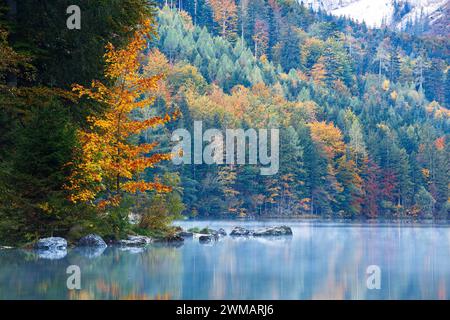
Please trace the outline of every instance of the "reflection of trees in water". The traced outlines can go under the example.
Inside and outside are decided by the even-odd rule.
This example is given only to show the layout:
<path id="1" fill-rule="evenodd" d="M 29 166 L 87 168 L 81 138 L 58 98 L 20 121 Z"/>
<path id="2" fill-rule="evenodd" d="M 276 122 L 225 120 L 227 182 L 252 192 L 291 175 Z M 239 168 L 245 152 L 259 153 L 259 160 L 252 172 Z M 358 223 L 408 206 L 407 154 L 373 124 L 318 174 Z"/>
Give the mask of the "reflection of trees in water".
<path id="1" fill-rule="evenodd" d="M 332 228 L 307 225 L 296 231 L 302 233 L 291 241 L 270 244 L 250 239 L 235 239 L 222 242 L 210 248 L 198 246 L 193 248 L 193 252 L 183 257 L 186 270 L 183 293 L 185 298 L 270 299 L 396 299 L 421 298 L 442 298 L 447 296 L 446 290 L 450 285 L 448 259 L 441 259 L 439 255 L 448 254 L 449 244 L 446 240 L 449 231 L 445 227 L 442 230 L 392 227 L 342 227 Z M 368 290 L 366 286 L 367 275 L 366 270 L 369 265 L 379 265 L 382 272 L 381 290 Z"/>
<path id="2" fill-rule="evenodd" d="M 0 274 L 0 299 L 65 299 L 159 299 L 180 298 L 181 276 L 183 270 L 179 250 L 171 247 L 152 247 L 139 254 L 121 252 L 116 248 L 109 248 L 100 256 L 93 259 L 87 258 L 76 251 L 71 251 L 66 258 L 59 260 L 49 260 L 39 259 L 31 251 L 5 250 L 0 253 L 0 265 L 2 266 Z M 81 270 L 81 282 L 82 290 L 67 290 L 66 283 L 67 279 L 66 268 L 70 265 L 78 265 Z"/>
<path id="3" fill-rule="evenodd" d="M 316 293 L 310 298 L 327 299 L 396 299 L 443 298 L 446 294 L 444 288 L 449 288 L 448 267 L 441 263 L 449 263 L 448 259 L 439 259 L 439 249 L 448 253 L 449 244 L 442 241 L 449 231 L 445 228 L 440 229 L 406 228 L 397 227 L 383 228 L 350 228 L 343 233 L 336 234 L 321 232 L 314 239 L 322 239 L 313 246 L 320 252 L 324 252 L 324 246 L 329 245 L 331 249 L 327 256 L 327 263 L 328 269 L 323 270 L 324 274 L 323 281 L 317 280 L 322 285 L 316 288 Z M 368 290 L 366 286 L 367 275 L 366 270 L 368 266 L 374 264 L 380 266 L 382 273 L 381 290 Z"/>
<path id="4" fill-rule="evenodd" d="M 12 299 L 19 298 L 29 299 L 38 298 L 42 295 L 52 294 L 52 284 L 56 283 L 60 279 L 63 272 L 65 273 L 65 269 L 58 273 L 55 267 L 60 261 L 52 260 L 43 260 L 38 258 L 38 255 L 30 251 L 20 250 L 0 250 L 0 299 Z M 54 270 L 52 278 L 40 271 L 44 269 Z M 63 283 L 65 287 L 65 278 Z"/>
<path id="5" fill-rule="evenodd" d="M 86 290 L 97 299 L 155 299 L 180 298 L 180 291 L 182 268 L 179 249 L 169 247 L 150 247 L 140 253 L 125 252 L 118 249 L 110 249 L 93 263 L 89 263 L 86 265 L 80 265 L 87 282 Z"/>
<path id="6" fill-rule="evenodd" d="M 227 237 L 211 246 L 200 245 L 197 240 L 187 240 L 183 247 L 151 247 L 139 253 L 125 252 L 115 248 L 108 248 L 99 258 L 73 250 L 62 260 L 48 260 L 40 259 L 30 251 L 10 250 L 0 250 L 0 299 L 14 298 L 79 299 L 234 299 L 386 299 L 431 298 L 448 299 L 450 284 L 450 228 L 371 227 L 363 226 L 325 227 L 318 225 L 308 224 L 297 227 L 292 238 L 266 239 L 234 239 Z M 79 265 L 82 272 L 82 291 L 70 291 L 66 289 L 66 268 L 71 264 Z M 366 290 L 366 268 L 373 264 L 380 266 L 382 273 L 381 290 Z"/>

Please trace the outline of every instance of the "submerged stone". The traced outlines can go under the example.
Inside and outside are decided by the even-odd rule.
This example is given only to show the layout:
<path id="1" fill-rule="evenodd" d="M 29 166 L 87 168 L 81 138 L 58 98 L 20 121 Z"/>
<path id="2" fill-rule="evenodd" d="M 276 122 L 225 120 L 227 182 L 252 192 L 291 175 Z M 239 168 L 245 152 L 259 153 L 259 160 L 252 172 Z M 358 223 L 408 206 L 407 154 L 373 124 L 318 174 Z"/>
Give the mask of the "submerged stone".
<path id="1" fill-rule="evenodd" d="M 217 240 L 218 236 L 212 235 L 201 235 L 199 238 L 199 243 L 206 244 L 206 243 L 210 243 Z"/>
<path id="2" fill-rule="evenodd" d="M 292 235 L 292 231 L 290 227 L 286 226 L 276 226 L 274 227 L 269 227 L 261 229 L 258 230 L 253 233 L 253 236 L 257 237 L 260 236 L 279 236 Z"/>
<path id="3" fill-rule="evenodd" d="M 149 237 L 145 236 L 130 236 L 132 235 L 128 236 L 126 240 L 120 240 L 119 239 L 118 244 L 125 247 L 139 247 L 146 246 L 152 243 L 153 241 L 153 239 Z"/>

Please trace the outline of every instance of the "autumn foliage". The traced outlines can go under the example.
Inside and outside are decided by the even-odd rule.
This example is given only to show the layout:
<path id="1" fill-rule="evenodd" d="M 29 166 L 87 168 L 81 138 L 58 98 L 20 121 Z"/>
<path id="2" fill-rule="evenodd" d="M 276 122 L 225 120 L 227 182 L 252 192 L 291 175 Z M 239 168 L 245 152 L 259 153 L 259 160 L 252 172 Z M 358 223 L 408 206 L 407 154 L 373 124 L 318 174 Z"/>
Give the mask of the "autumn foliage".
<path id="1" fill-rule="evenodd" d="M 235 37 L 235 31 L 237 20 L 237 8 L 236 4 L 234 0 L 210 0 L 210 4 L 213 11 L 213 17 L 215 21 L 219 24 L 220 28 L 220 32 L 221 36 L 229 39 Z"/>
<path id="2" fill-rule="evenodd" d="M 78 151 L 79 156 L 74 165 L 74 169 L 66 188 L 71 191 L 70 200 L 74 202 L 93 202 L 99 207 L 104 207 L 110 205 L 116 206 L 120 203 L 123 193 L 133 193 L 154 190 L 158 192 L 165 192 L 170 191 L 169 187 L 163 185 L 157 181 L 149 182 L 142 180 L 139 175 L 148 168 L 152 168 L 160 161 L 170 159 L 170 154 L 151 153 L 156 146 L 158 142 L 136 145 L 130 142 L 130 138 L 148 129 L 165 124 L 176 116 L 167 114 L 163 117 L 151 117 L 144 120 L 134 120 L 130 115 L 134 110 L 150 107 L 154 101 L 154 93 L 158 87 L 158 82 L 162 78 L 162 74 L 145 77 L 140 71 L 142 64 L 142 51 L 147 47 L 147 41 L 155 35 L 153 21 L 147 20 L 138 28 L 129 44 L 123 49 L 115 48 L 112 44 L 108 44 L 105 59 L 107 65 L 105 73 L 106 78 L 111 80 L 115 83 L 111 88 L 99 81 L 93 81 L 90 89 L 76 84 L 72 89 L 81 97 L 85 96 L 106 106 L 106 111 L 100 116 L 92 116 L 88 118 L 89 128 L 78 132 L 80 147 Z"/>

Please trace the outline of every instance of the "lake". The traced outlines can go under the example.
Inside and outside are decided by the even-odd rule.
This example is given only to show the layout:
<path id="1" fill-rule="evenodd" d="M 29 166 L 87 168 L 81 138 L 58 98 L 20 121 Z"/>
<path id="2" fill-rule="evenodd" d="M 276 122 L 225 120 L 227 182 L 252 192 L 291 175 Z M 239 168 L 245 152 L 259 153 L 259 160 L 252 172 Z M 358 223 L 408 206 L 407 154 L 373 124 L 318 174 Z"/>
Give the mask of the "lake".
<path id="1" fill-rule="evenodd" d="M 450 225 L 410 223 L 360 223 L 287 220 L 282 222 L 268 221 L 181 221 L 174 224 L 187 228 L 195 226 L 217 228 L 223 227 L 229 234 L 233 226 L 241 226 L 255 229 L 262 226 L 286 224 L 292 228 L 293 236 L 274 238 L 234 238 L 227 236 L 212 244 L 200 244 L 197 239 L 187 239 L 182 246 L 153 245 L 143 250 L 126 250 L 110 246 L 103 252 L 75 249 L 69 249 L 67 256 L 51 260 L 32 251 L 12 249 L 0 251 L 0 299 L 450 299 Z M 81 290 L 68 290 L 66 284 L 69 275 L 65 272 L 70 265 L 78 265 L 81 271 Z M 378 266 L 380 271 L 380 289 L 367 289 L 367 268 L 372 265 Z"/>

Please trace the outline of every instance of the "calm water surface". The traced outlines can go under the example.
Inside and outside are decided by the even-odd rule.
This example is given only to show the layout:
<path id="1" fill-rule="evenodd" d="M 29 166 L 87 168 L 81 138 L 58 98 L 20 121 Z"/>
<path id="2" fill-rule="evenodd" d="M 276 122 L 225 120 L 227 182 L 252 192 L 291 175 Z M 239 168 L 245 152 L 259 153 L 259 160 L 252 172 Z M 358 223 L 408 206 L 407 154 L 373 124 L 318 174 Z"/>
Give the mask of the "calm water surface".
<path id="1" fill-rule="evenodd" d="M 286 224 L 292 227 L 294 236 L 273 239 L 259 238 L 232 238 L 228 236 L 211 245 L 199 244 L 197 239 L 188 240 L 180 247 L 152 246 L 144 250 L 125 250 L 109 246 L 104 252 L 70 249 L 66 256 L 51 260 L 32 251 L 18 250 L 0 250 L 0 299 L 450 299 L 450 229 L 448 225 L 394 224 L 373 224 L 314 222 L 285 222 L 191 221 L 175 223 L 185 228 L 195 226 L 217 228 L 223 227 L 228 232 L 236 225 L 252 228 L 268 225 Z M 66 267 L 77 264 L 81 270 L 81 291 L 68 290 L 66 286 Z M 378 265 L 381 269 L 381 290 L 368 290 L 366 286 L 366 270 L 369 265 Z"/>

